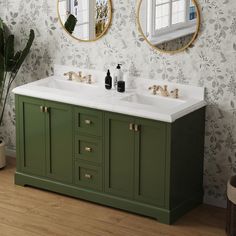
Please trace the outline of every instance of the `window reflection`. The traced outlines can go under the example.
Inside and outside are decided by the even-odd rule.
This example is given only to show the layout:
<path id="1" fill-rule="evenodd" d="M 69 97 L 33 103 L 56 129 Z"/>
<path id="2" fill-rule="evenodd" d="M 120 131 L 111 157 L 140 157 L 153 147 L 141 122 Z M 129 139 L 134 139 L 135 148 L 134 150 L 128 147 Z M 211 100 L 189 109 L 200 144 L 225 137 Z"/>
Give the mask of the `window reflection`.
<path id="1" fill-rule="evenodd" d="M 104 31 L 109 21 L 109 0 L 59 0 L 59 14 L 62 22 L 66 27 L 66 23 L 69 18 L 70 17 L 74 19 L 74 25 L 72 34 L 76 37 L 83 40 L 91 40 L 95 39 L 101 35 Z M 68 23 L 73 23 L 72 21 Z"/>

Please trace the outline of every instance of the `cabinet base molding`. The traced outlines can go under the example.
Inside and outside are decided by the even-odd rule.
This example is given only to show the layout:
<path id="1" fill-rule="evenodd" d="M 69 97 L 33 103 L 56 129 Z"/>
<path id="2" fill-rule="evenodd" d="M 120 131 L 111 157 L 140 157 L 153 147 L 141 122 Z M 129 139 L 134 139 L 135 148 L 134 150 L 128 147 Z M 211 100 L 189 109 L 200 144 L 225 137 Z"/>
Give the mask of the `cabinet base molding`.
<path id="1" fill-rule="evenodd" d="M 81 188 L 77 186 L 64 184 L 52 180 L 23 173 L 19 172 L 15 172 L 15 184 L 22 186 L 29 186 L 38 188 L 61 194 L 72 197 L 89 201 L 107 206 L 112 207 L 130 212 L 135 213 L 157 219 L 160 223 L 170 224 L 174 223 L 177 219 L 196 206 L 202 203 L 202 194 L 196 195 L 193 197 L 186 200 L 181 204 L 175 208 L 171 210 L 156 207 L 148 205 L 147 204 L 125 199 L 95 191 Z"/>

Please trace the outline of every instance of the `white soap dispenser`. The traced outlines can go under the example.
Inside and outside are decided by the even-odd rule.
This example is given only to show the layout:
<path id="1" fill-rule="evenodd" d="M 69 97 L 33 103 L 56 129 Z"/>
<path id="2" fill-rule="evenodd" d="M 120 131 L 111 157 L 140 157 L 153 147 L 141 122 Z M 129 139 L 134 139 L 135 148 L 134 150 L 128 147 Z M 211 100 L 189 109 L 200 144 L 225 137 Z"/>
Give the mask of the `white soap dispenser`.
<path id="1" fill-rule="evenodd" d="M 118 82 L 119 81 L 123 81 L 123 73 L 121 69 L 121 64 L 118 64 L 116 69 L 117 81 Z"/>

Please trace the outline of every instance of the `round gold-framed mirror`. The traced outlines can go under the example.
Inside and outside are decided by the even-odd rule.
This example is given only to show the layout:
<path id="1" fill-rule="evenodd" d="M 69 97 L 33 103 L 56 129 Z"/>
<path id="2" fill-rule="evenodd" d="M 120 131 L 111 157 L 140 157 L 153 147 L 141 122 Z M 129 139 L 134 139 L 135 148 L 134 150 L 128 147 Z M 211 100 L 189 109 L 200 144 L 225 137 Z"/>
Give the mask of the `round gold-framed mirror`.
<path id="1" fill-rule="evenodd" d="M 196 0 L 140 0 L 138 4 L 137 13 L 137 20 L 138 28 L 140 32 L 149 45 L 158 50 L 162 52 L 173 54 L 183 51 L 193 44 L 199 32 L 200 28 L 200 12 L 198 4 Z"/>
<path id="2" fill-rule="evenodd" d="M 60 22 L 64 29 L 70 36 L 79 41 L 84 42 L 90 42 L 95 41 L 102 37 L 107 31 L 111 23 L 112 19 L 112 4 L 111 0 L 57 0 L 57 7 L 58 17 Z"/>

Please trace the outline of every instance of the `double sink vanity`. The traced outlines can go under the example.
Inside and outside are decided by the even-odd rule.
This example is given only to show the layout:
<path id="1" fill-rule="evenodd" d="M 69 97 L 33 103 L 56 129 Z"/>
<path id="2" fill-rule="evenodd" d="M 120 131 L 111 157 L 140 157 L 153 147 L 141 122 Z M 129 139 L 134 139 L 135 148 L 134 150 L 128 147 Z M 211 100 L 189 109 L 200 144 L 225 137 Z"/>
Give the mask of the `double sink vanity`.
<path id="1" fill-rule="evenodd" d="M 17 149 L 17 170 L 15 176 L 15 183 L 23 186 L 27 185 L 40 188 L 105 205 L 152 217 L 164 223 L 171 224 L 186 212 L 202 202 L 203 192 L 202 182 L 203 174 L 204 140 L 205 113 L 204 88 L 171 83 L 156 80 L 136 79 L 136 89 L 129 89 L 124 93 L 119 93 L 114 90 L 105 90 L 104 85 L 105 73 L 96 71 L 83 71 L 90 74 L 94 83 L 89 84 L 70 81 L 63 74 L 69 71 L 78 69 L 63 66 L 55 65 L 54 76 L 21 86 L 12 90 L 16 95 Z M 155 95 L 147 88 L 156 84 L 163 87 L 167 85 L 169 90 L 179 89 L 179 98 L 166 97 Z"/>

